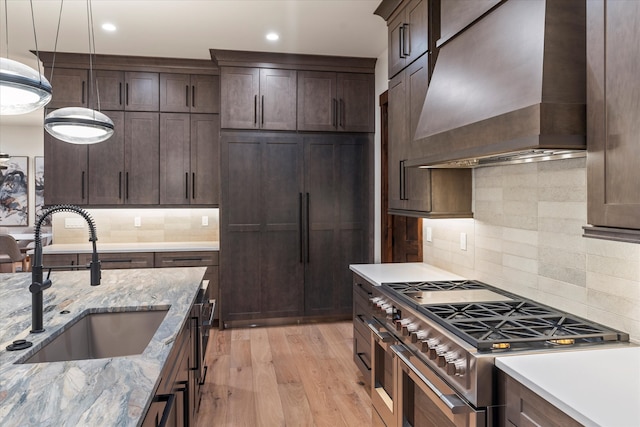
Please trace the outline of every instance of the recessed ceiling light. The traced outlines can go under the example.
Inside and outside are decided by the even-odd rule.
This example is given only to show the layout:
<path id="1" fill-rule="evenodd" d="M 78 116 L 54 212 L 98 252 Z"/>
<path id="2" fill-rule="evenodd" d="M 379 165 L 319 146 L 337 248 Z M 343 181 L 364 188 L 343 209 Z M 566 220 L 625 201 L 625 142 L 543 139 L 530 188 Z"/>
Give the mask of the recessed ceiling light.
<path id="1" fill-rule="evenodd" d="M 110 23 L 105 23 L 103 24 L 102 25 L 102 29 L 106 31 L 112 32 L 116 31 L 116 27 L 114 24 Z"/>
<path id="2" fill-rule="evenodd" d="M 275 41 L 279 39 L 279 35 L 277 33 L 273 32 L 266 34 L 266 36 L 267 40 L 271 41 Z"/>

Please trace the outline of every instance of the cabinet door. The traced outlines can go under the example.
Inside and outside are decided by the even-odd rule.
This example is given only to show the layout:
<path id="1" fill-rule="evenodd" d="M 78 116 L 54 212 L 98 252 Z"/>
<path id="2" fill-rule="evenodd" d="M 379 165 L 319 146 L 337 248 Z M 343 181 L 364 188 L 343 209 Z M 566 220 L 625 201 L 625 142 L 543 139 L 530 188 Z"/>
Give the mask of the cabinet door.
<path id="1" fill-rule="evenodd" d="M 191 157 L 190 148 L 190 133 L 191 123 L 190 114 L 172 113 L 160 113 L 160 204 L 165 205 L 189 205 L 191 198 L 191 178 L 190 161 Z"/>
<path id="2" fill-rule="evenodd" d="M 405 18 L 408 25 L 405 39 L 406 64 L 408 65 L 427 52 L 429 45 L 429 0 L 413 0 L 406 6 Z"/>
<path id="3" fill-rule="evenodd" d="M 61 204 L 71 204 L 84 205 L 88 203 L 87 181 L 88 175 L 88 157 L 87 146 L 67 143 L 59 140 L 44 131 L 44 157 L 46 176 L 46 188 L 44 196 L 46 205 Z"/>
<path id="4" fill-rule="evenodd" d="M 125 199 L 127 204 L 159 204 L 159 113 L 151 113 L 133 112 L 125 114 Z"/>
<path id="5" fill-rule="evenodd" d="M 587 60 L 588 64 L 587 83 L 587 130 L 588 224 L 598 226 L 640 230 L 640 171 L 638 167 L 640 160 L 640 142 L 638 138 L 640 131 L 640 88 L 637 83 L 637 77 L 640 72 L 640 55 L 636 49 L 629 50 L 627 46 L 634 46 L 640 43 L 640 3 L 598 0 L 589 0 L 587 4 Z M 617 237 L 639 240 L 635 232 L 635 236 Z M 617 238 L 614 233 L 610 238 Z"/>
<path id="6" fill-rule="evenodd" d="M 394 77 L 398 73 L 403 70 L 406 64 L 406 45 L 404 42 L 407 30 L 404 11 L 402 12 L 388 23 L 388 73 L 390 78 Z"/>
<path id="7" fill-rule="evenodd" d="M 192 75 L 191 80 L 192 90 L 190 99 L 191 103 L 191 113 L 214 113 L 216 114 L 220 112 L 220 80 L 219 76 L 209 75 Z"/>
<path id="8" fill-rule="evenodd" d="M 335 131 L 337 128 L 337 116 L 338 102 L 336 98 L 336 73 L 328 72 L 300 71 L 298 75 L 298 130 L 315 131 Z"/>
<path id="9" fill-rule="evenodd" d="M 107 252 L 109 253 L 99 253 L 99 257 L 102 269 L 126 269 L 149 268 L 154 268 L 154 252 L 137 252 L 115 253 Z M 80 253 L 78 256 L 78 261 L 79 265 L 84 266 L 88 265 L 92 258 L 92 253 Z"/>
<path id="10" fill-rule="evenodd" d="M 125 111 L 159 111 L 159 74 L 146 72 L 125 72 Z"/>
<path id="11" fill-rule="evenodd" d="M 374 96 L 374 74 L 346 73 L 337 73 L 338 124 L 338 130 L 352 132 L 375 132 L 375 124 L 374 109 L 375 105 Z"/>
<path id="12" fill-rule="evenodd" d="M 88 78 L 88 71 L 83 69 L 75 69 L 55 68 L 55 66 L 51 75 L 51 69 L 44 75 L 48 77 L 53 76 L 50 80 L 53 90 L 52 98 L 47 107 L 49 109 L 68 107 L 87 107 L 90 90 Z"/>
<path id="13" fill-rule="evenodd" d="M 186 74 L 160 73 L 160 112 L 190 112 L 191 108 L 191 103 L 190 101 L 192 89 L 190 75 Z"/>
<path id="14" fill-rule="evenodd" d="M 259 120 L 261 129 L 270 130 L 296 130 L 296 89 L 297 85 L 296 76 L 296 71 L 292 70 L 260 69 L 260 81 Z"/>
<path id="15" fill-rule="evenodd" d="M 332 315 L 347 314 L 352 311 L 352 277 L 349 271 L 349 264 L 365 262 L 366 257 L 367 191 L 366 184 L 366 147 L 368 137 L 347 138 L 335 135 L 305 137 L 305 180 L 307 223 L 307 255 L 305 259 L 305 315 Z"/>
<path id="16" fill-rule="evenodd" d="M 92 108 L 101 110 L 124 110 L 124 94 L 125 90 L 124 83 L 124 72 L 120 71 L 100 70 L 95 70 L 95 76 L 97 89 L 92 93 L 91 100 Z M 98 107 L 98 94 L 100 103 Z"/>
<path id="17" fill-rule="evenodd" d="M 402 72 L 390 80 L 388 92 L 388 159 L 389 163 L 388 167 L 389 193 L 389 209 L 404 209 L 405 205 L 404 184 L 404 163 L 407 158 L 406 150 L 409 131 L 407 118 L 408 116 L 406 98 L 407 87 L 406 73 Z"/>
<path id="18" fill-rule="evenodd" d="M 116 205 L 124 203 L 124 157 L 125 123 L 124 112 L 108 111 L 108 115 L 114 123 L 114 134 L 107 140 L 97 144 L 89 145 L 89 176 L 88 183 L 89 203 L 92 205 Z"/>
<path id="19" fill-rule="evenodd" d="M 258 128 L 258 107 L 259 85 L 259 69 L 255 68 L 235 67 L 221 67 L 221 124 L 222 128 L 246 129 L 254 129 Z"/>
<path id="20" fill-rule="evenodd" d="M 191 114 L 191 157 L 190 161 L 191 169 L 191 203 L 202 205 L 219 205 L 220 191 L 219 149 L 220 127 L 220 119 L 218 114 Z"/>

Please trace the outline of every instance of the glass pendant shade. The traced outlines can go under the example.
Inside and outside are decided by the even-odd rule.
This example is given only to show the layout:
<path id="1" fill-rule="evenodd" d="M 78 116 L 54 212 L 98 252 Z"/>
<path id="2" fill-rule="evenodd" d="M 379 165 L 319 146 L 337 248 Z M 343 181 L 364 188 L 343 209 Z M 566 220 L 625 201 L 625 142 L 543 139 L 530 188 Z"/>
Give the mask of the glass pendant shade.
<path id="1" fill-rule="evenodd" d="M 78 107 L 65 107 L 53 111 L 46 116 L 44 123 L 45 130 L 57 139 L 70 143 L 77 144 L 92 144 L 104 141 L 111 137 L 114 131 L 114 123 L 109 117 L 98 111 L 86 108 Z"/>
<path id="2" fill-rule="evenodd" d="M 0 115 L 16 115 L 29 113 L 43 107 L 51 100 L 52 92 L 52 88 L 48 80 L 34 69 L 24 64 L 4 57 L 0 57 Z"/>

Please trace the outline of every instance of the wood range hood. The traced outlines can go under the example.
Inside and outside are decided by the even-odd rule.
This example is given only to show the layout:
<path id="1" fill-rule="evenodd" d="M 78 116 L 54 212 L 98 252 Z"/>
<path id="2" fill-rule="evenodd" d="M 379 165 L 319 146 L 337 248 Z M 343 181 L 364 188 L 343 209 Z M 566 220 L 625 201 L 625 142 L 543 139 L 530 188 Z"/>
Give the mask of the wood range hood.
<path id="1" fill-rule="evenodd" d="M 407 162 L 407 166 L 469 167 L 489 164 L 584 156 L 586 147 L 586 10 L 585 0 L 506 0 L 457 35 L 437 41 L 440 49 L 416 131 L 413 145 L 417 151 L 416 159 Z"/>

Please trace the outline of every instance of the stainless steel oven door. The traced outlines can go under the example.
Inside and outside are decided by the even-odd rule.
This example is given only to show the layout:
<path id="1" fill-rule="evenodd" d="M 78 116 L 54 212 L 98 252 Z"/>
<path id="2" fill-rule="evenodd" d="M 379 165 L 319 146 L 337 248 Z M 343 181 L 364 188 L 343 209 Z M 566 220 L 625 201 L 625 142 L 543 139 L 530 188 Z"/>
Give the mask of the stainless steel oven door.
<path id="1" fill-rule="evenodd" d="M 397 420 L 395 399 L 397 395 L 397 381 L 396 377 L 397 369 L 395 353 L 391 350 L 391 346 L 398 343 L 395 337 L 390 333 L 375 320 L 368 324 L 371 331 L 372 342 L 371 359 L 371 396 L 372 404 L 375 412 L 372 415 L 375 422 L 377 416 L 383 420 L 385 427 L 396 427 L 396 418 Z"/>
<path id="2" fill-rule="evenodd" d="M 430 426 L 445 427 L 485 427 L 486 414 L 484 410 L 477 410 L 457 395 L 455 391 L 451 388 L 432 371 L 404 345 L 400 344 L 389 347 L 397 360 L 398 371 L 397 378 L 397 412 L 396 425 L 406 427 Z"/>

